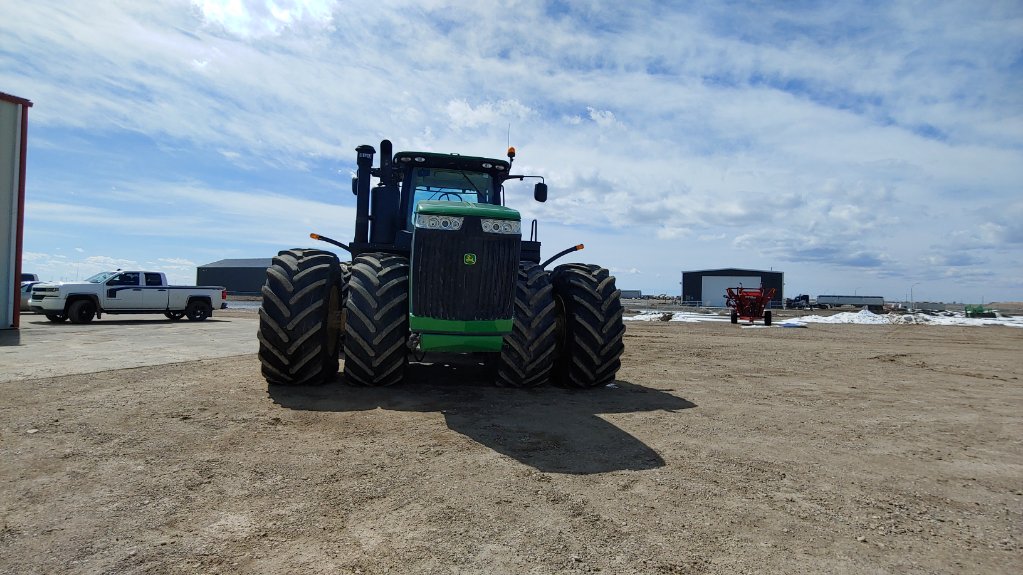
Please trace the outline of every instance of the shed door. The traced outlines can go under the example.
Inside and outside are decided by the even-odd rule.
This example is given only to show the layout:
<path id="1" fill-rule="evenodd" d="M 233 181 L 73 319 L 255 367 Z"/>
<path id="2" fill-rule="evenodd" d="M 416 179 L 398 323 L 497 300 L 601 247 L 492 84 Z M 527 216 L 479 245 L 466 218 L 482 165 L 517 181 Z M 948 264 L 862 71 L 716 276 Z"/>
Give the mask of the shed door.
<path id="1" fill-rule="evenodd" d="M 704 276 L 702 282 L 702 295 L 703 305 L 707 307 L 724 307 L 726 298 L 726 289 L 738 287 L 753 288 L 759 288 L 761 284 L 761 277 L 757 276 Z"/>

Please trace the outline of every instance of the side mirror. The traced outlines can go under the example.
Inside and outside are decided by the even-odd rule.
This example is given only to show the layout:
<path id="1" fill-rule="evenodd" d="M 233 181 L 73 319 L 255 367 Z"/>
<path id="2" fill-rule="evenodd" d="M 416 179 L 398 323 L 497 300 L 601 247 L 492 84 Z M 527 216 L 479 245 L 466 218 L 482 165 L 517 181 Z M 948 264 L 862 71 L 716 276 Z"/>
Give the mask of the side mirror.
<path id="1" fill-rule="evenodd" d="M 548 189 L 546 183 L 541 182 L 534 185 L 534 199 L 538 202 L 546 202 Z"/>
<path id="2" fill-rule="evenodd" d="M 353 195 L 357 195 L 357 191 L 358 179 L 357 177 L 353 177 L 352 180 L 352 191 Z"/>

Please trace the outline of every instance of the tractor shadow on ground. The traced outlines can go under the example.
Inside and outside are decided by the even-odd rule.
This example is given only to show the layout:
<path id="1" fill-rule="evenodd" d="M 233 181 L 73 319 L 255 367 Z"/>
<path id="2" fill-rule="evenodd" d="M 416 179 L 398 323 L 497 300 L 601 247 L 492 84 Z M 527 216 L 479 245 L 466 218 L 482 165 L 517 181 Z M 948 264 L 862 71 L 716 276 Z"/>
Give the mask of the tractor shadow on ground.
<path id="1" fill-rule="evenodd" d="M 600 415 L 662 411 L 667 418 L 681 410 L 697 407 L 693 403 L 665 392 L 618 380 L 609 386 L 585 390 L 546 387 L 535 389 L 495 388 L 491 372 L 484 366 L 469 360 L 442 364 L 411 364 L 403 385 L 386 388 L 366 388 L 345 385 L 340 376 L 334 384 L 314 387 L 270 386 L 268 393 L 275 403 L 290 409 L 318 411 L 356 411 L 377 409 L 442 413 L 449 429 L 542 472 L 577 474 L 589 474 L 613 471 L 655 469 L 665 465 L 664 459 L 650 446 L 604 419 Z"/>

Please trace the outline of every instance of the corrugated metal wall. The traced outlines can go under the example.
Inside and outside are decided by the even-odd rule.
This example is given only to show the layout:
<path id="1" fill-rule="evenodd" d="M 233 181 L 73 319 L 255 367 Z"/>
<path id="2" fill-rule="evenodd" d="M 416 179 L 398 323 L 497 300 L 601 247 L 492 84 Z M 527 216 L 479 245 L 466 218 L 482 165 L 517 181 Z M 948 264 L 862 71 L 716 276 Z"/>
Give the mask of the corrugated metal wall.
<path id="1" fill-rule="evenodd" d="M 21 223 L 22 219 L 20 198 L 23 171 L 22 142 L 23 117 L 26 112 L 26 105 L 12 98 L 0 97 L 0 329 L 18 328 L 18 316 L 20 273 Z"/>
<path id="2" fill-rule="evenodd" d="M 205 285 L 224 286 L 230 294 L 239 295 L 258 295 L 266 279 L 266 267 L 198 267 L 197 272 L 197 285 Z"/>

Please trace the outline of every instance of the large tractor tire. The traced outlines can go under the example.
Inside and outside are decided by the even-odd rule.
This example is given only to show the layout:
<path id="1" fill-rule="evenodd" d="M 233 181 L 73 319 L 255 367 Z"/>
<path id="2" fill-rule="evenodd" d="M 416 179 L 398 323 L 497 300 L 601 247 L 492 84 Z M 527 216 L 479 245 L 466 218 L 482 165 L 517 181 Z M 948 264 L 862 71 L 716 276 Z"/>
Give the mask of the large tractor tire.
<path id="1" fill-rule="evenodd" d="M 332 380 L 338 372 L 341 340 L 341 311 L 343 307 L 342 268 L 335 254 L 322 250 L 294 249 L 279 252 L 266 272 L 267 278 L 262 290 L 263 300 L 259 313 L 259 354 L 263 374 L 269 384 L 296 385 L 320 384 Z"/>
<path id="2" fill-rule="evenodd" d="M 622 320 L 623 310 L 620 300 L 620 291 L 616 288 L 615 279 L 608 270 L 597 265 L 579 264 L 564 264 L 555 268 L 551 274 L 558 309 L 559 337 L 558 355 L 555 365 L 555 374 L 561 384 L 572 387 L 593 387 L 613 382 L 620 365 L 620 357 L 624 349 L 623 338 L 625 328 Z"/>
<path id="3" fill-rule="evenodd" d="M 509 387 L 535 387 L 549 383 L 556 353 L 557 331 L 557 317 L 553 288 L 548 275 L 540 266 L 531 262 L 520 262 L 514 307 L 513 331 L 504 337 L 504 343 L 499 357 L 496 378 L 497 385 Z"/>
<path id="4" fill-rule="evenodd" d="M 404 257 L 382 253 L 367 253 L 357 257 L 352 262 L 344 325 L 345 360 L 343 373 L 350 384 L 369 386 L 385 386 L 400 382 L 404 377 L 407 364 L 409 273 L 409 260 Z"/>

